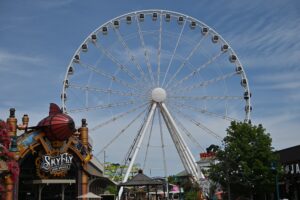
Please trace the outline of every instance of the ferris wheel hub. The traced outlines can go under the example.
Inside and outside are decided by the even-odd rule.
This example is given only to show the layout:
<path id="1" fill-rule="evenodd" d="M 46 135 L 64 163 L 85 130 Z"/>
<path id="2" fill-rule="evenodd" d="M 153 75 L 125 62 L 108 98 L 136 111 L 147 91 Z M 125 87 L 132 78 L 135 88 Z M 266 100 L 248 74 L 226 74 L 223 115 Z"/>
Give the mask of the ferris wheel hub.
<path id="1" fill-rule="evenodd" d="M 152 91 L 151 96 L 152 100 L 159 103 L 160 102 L 166 101 L 165 100 L 167 95 L 165 90 L 163 88 L 157 87 L 159 88 L 154 88 Z"/>

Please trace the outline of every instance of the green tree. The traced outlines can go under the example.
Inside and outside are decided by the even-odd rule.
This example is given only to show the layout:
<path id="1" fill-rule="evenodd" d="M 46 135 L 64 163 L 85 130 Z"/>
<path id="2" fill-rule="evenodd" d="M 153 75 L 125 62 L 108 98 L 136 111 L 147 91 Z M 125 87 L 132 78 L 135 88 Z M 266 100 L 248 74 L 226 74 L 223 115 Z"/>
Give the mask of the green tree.
<path id="1" fill-rule="evenodd" d="M 118 163 L 114 163 L 106 162 L 105 165 L 105 175 L 109 177 L 111 179 L 117 182 L 121 182 L 123 180 L 125 172 L 126 172 L 128 166 L 122 165 L 121 165 Z M 140 166 L 139 164 L 134 164 L 131 170 L 131 176 L 133 176 L 137 174 Z"/>
<path id="2" fill-rule="evenodd" d="M 247 196 L 251 198 L 260 199 L 264 195 L 275 191 L 275 178 L 276 174 L 271 166 L 276 166 L 275 172 L 279 171 L 280 167 L 278 163 L 278 157 L 274 154 L 272 146 L 271 147 L 272 140 L 262 125 L 255 126 L 247 123 L 236 122 L 232 122 L 230 126 L 227 130 L 227 136 L 223 139 L 224 148 L 217 150 L 216 158 L 218 162 L 212 166 L 209 173 L 210 179 L 220 184 L 227 193 L 230 199 L 235 199 L 232 197 L 243 196 Z"/>
<path id="3" fill-rule="evenodd" d="M 116 185 L 108 185 L 105 190 L 108 191 L 109 191 L 110 194 L 115 194 L 116 196 L 118 192 L 117 187 Z"/>

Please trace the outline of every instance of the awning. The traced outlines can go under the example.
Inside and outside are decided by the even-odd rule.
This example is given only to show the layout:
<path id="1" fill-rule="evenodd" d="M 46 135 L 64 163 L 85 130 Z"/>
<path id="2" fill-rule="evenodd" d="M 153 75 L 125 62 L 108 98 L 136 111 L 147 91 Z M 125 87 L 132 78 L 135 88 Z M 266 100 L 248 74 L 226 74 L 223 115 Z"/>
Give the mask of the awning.
<path id="1" fill-rule="evenodd" d="M 75 184 L 76 182 L 76 180 L 74 179 L 42 179 L 38 180 L 27 181 L 24 183 L 31 184 Z"/>
<path id="2" fill-rule="evenodd" d="M 88 193 L 78 196 L 77 198 L 81 199 L 84 198 L 94 198 L 99 199 L 103 198 L 91 192 L 88 192 Z"/>

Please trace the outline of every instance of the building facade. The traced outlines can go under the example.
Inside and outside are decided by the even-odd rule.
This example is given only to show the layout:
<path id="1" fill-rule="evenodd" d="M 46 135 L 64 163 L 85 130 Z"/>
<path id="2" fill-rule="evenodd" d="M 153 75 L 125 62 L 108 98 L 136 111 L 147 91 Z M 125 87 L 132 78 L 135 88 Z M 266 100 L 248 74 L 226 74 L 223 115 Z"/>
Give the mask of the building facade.
<path id="1" fill-rule="evenodd" d="M 280 161 L 283 167 L 284 174 L 280 182 L 279 183 L 279 189 L 280 187 L 279 193 L 281 198 L 293 199 L 297 200 L 300 199 L 300 145 L 288 148 L 277 151 L 278 155 L 279 155 Z"/>
<path id="2" fill-rule="evenodd" d="M 8 127 L 8 134 L 11 138 L 10 150 L 18 164 L 19 177 L 12 179 L 8 173 L 5 178 L 5 186 L 4 195 L 6 200 L 18 199 L 22 200 L 31 199 L 61 199 L 65 200 L 70 199 L 75 199 L 80 195 L 90 192 L 98 194 L 103 194 L 106 187 L 113 184 L 110 180 L 103 175 L 103 167 L 92 155 L 92 147 L 89 142 L 88 131 L 86 120 L 83 119 L 80 129 L 75 129 L 75 125 L 71 117 L 63 113 L 56 104 L 50 104 L 49 116 L 40 121 L 37 126 L 32 127 L 28 127 L 29 117 L 24 115 L 21 125 L 17 125 L 17 120 L 15 117 L 14 110 L 11 110 L 10 116 L 7 120 Z M 17 130 L 22 132 L 17 135 Z"/>

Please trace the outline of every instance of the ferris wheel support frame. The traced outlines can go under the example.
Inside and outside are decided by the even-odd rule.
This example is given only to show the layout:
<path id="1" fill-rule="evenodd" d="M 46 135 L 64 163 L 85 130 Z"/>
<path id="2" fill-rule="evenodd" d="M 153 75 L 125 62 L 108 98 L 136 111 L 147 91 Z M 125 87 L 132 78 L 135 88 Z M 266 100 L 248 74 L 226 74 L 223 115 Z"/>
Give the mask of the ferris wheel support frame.
<path id="1" fill-rule="evenodd" d="M 124 177 L 122 181 L 123 183 L 127 181 L 130 173 L 132 169 L 134 163 L 142 144 L 145 135 L 154 116 L 155 111 L 159 105 L 160 114 L 162 115 L 170 135 L 176 148 L 176 149 L 185 169 L 188 173 L 192 175 L 194 181 L 201 185 L 201 181 L 205 178 L 200 168 L 197 164 L 190 150 L 184 140 L 173 118 L 164 102 L 158 102 L 152 101 L 152 104 L 150 110 L 142 129 L 132 156 L 128 167 Z M 123 187 L 121 187 L 118 194 L 118 199 L 120 199 L 123 192 Z"/>
<path id="2" fill-rule="evenodd" d="M 162 102 L 160 108 L 161 106 L 162 115 L 163 115 L 167 126 L 170 126 L 172 131 L 169 131 L 169 132 L 174 143 L 181 160 L 185 160 L 185 162 L 183 162 L 184 166 L 184 167 L 193 177 L 196 182 L 200 183 L 200 179 L 204 179 L 204 176 L 196 162 L 193 156 L 193 155 L 185 142 L 173 118 L 164 102 Z"/>
<path id="3" fill-rule="evenodd" d="M 132 169 L 134 163 L 138 153 L 141 147 L 141 145 L 147 130 L 154 115 L 154 111 L 156 110 L 157 104 L 156 102 L 153 102 L 146 120 L 144 125 L 141 131 L 140 138 L 139 136 L 138 141 L 132 157 L 124 177 L 122 181 L 123 183 L 127 181 L 130 173 Z M 121 199 L 121 196 L 123 192 L 123 187 L 121 187 L 118 194 L 118 199 Z"/>

